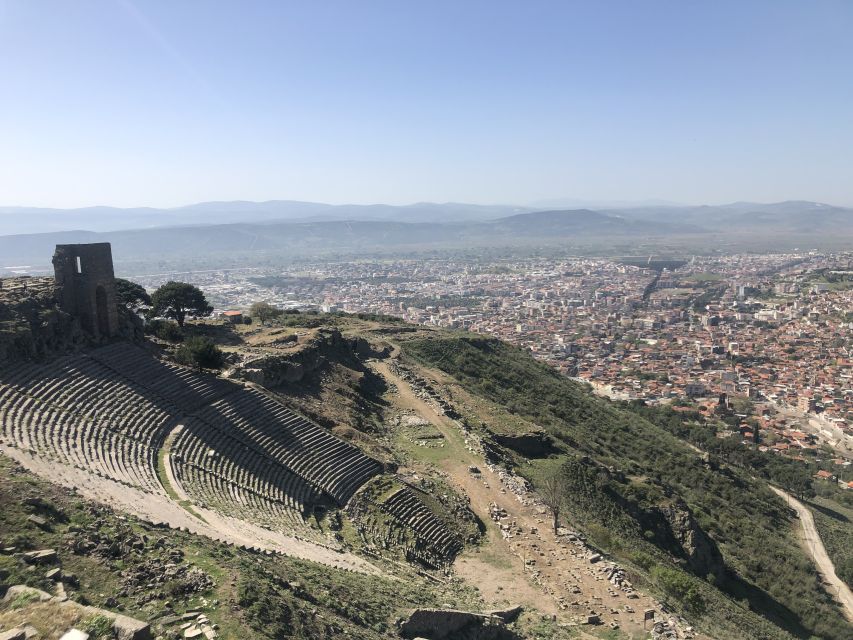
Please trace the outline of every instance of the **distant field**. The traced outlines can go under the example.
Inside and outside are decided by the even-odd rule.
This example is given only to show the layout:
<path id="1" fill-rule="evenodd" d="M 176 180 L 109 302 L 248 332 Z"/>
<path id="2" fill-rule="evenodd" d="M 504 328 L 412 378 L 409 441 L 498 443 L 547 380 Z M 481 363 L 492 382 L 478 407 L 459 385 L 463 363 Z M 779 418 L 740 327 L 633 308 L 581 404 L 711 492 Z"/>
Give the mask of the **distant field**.
<path id="1" fill-rule="evenodd" d="M 714 273 L 705 272 L 701 273 L 697 273 L 688 275 L 683 279 L 696 282 L 718 282 L 723 280 L 724 276 Z"/>

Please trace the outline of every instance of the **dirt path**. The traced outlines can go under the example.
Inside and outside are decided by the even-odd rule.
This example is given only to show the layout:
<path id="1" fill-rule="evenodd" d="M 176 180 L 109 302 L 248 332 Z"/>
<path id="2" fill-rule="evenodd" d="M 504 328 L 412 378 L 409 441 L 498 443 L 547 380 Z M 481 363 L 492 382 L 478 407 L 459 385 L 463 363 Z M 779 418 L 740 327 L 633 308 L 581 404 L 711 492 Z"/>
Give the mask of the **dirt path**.
<path id="1" fill-rule="evenodd" d="M 191 507 L 201 518 L 196 516 L 167 495 L 149 493 L 79 469 L 50 461 L 20 449 L 0 445 L 0 453 L 16 461 L 32 472 L 54 483 L 74 489 L 83 497 L 131 514 L 149 522 L 166 524 L 170 527 L 183 529 L 224 543 L 275 552 L 361 573 L 380 574 L 380 570 L 369 562 L 355 555 L 280 532 L 271 530 L 194 505 Z"/>
<path id="2" fill-rule="evenodd" d="M 769 486 L 775 493 L 784 499 L 798 513 L 802 538 L 805 547 L 814 561 L 821 575 L 830 588 L 828 590 L 835 595 L 841 604 L 846 617 L 853 623 L 853 593 L 850 589 L 837 575 L 833 564 L 828 555 L 816 528 L 813 517 L 809 509 L 801 502 L 786 492 L 778 488 Z"/>
<path id="3" fill-rule="evenodd" d="M 606 562 L 591 563 L 588 550 L 560 539 L 551 532 L 547 511 L 527 497 L 520 497 L 504 486 L 498 469 L 488 469 L 481 456 L 472 451 L 458 425 L 415 394 L 407 383 L 392 372 L 386 362 L 376 361 L 370 365 L 398 390 L 390 399 L 399 409 L 413 411 L 431 422 L 445 437 L 447 454 L 436 463 L 470 499 L 470 507 L 487 526 L 486 542 L 460 556 L 454 565 L 456 574 L 479 589 L 485 600 L 496 605 L 521 604 L 546 614 L 555 615 L 562 623 L 583 620 L 589 615 L 598 615 L 604 625 L 617 625 L 624 632 L 643 632 L 643 611 L 656 608 L 660 620 L 659 607 L 653 599 L 637 592 L 629 593 L 608 582 Z M 511 524 L 511 531 L 504 531 L 490 516 L 490 507 L 494 503 L 510 515 L 501 522 Z M 471 474 L 470 466 L 476 466 L 481 474 Z"/>

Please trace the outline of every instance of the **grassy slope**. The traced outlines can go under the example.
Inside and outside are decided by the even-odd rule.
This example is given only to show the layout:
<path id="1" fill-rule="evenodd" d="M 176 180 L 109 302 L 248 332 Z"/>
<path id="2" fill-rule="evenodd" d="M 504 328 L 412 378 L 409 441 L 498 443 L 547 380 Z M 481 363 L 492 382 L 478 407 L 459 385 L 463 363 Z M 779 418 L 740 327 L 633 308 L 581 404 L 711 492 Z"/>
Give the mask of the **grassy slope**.
<path id="1" fill-rule="evenodd" d="M 743 610 L 746 604 L 798 637 L 813 635 L 842 640 L 853 637 L 837 606 L 820 586 L 817 574 L 796 540 L 784 504 L 761 483 L 734 469 L 719 473 L 705 468 L 694 451 L 671 434 L 640 417 L 595 396 L 522 351 L 501 342 L 467 334 L 444 334 L 440 337 L 405 342 L 403 352 L 458 379 L 468 389 L 546 428 L 562 445 L 565 453 L 586 454 L 596 461 L 651 480 L 651 485 L 671 488 L 689 504 L 703 528 L 716 540 L 729 568 L 738 576 L 726 586 L 732 599 L 720 597 L 711 607 L 724 609 L 706 613 L 707 624 L 723 624 L 729 637 L 783 637 Z M 733 627 L 723 619 L 739 616 L 745 621 Z M 696 585 L 707 595 L 707 588 Z"/>

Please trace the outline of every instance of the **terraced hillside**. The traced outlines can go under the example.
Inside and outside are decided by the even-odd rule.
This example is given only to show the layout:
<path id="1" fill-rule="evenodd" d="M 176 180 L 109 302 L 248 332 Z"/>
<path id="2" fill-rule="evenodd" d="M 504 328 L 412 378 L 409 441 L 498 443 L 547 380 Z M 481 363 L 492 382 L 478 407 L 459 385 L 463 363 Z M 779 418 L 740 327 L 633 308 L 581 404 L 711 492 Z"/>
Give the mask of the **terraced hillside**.
<path id="1" fill-rule="evenodd" d="M 23 363 L 4 368 L 0 374 L 0 427 L 5 443 L 60 464 L 69 465 L 151 493 L 165 494 L 164 478 L 158 475 L 158 457 L 171 433 L 168 461 L 180 492 L 209 508 L 280 529 L 299 528 L 315 508 L 345 505 L 359 487 L 382 470 L 380 463 L 259 391 L 212 376 L 205 376 L 159 361 L 144 350 L 128 344 L 117 344 L 43 364 Z"/>

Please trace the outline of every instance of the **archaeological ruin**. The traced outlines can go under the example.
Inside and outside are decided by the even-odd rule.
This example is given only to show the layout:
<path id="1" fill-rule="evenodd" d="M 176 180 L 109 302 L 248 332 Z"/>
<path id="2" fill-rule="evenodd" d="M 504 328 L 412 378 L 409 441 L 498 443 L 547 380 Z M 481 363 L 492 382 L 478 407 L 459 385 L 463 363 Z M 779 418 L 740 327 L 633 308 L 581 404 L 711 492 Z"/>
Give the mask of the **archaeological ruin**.
<path id="1" fill-rule="evenodd" d="M 161 359 L 140 340 L 128 340 L 123 311 L 117 303 L 110 244 L 58 245 L 54 256 L 55 278 L 13 278 L 0 283 L 0 447 L 50 464 L 81 471 L 137 491 L 186 504 L 192 514 L 202 508 L 255 525 L 308 538 L 315 534 L 309 521 L 314 516 L 345 507 L 361 487 L 385 471 L 380 462 L 284 405 L 279 397 L 258 385 L 202 373 Z M 411 492 L 401 492 L 382 506 L 390 522 L 411 532 L 411 558 L 436 566 L 452 560 L 463 545 Z"/>

